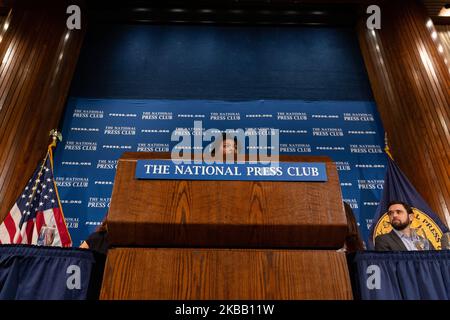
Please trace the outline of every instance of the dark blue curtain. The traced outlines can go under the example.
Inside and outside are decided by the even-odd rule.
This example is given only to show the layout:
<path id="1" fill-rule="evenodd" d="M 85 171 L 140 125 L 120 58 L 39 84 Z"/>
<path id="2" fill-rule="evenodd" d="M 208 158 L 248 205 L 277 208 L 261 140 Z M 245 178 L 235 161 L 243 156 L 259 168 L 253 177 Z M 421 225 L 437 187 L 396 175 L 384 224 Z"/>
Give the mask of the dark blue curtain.
<path id="1" fill-rule="evenodd" d="M 360 51 L 355 30 L 349 27 L 275 27 L 202 26 L 99 24 L 91 24 L 88 30 L 72 84 L 70 96 L 95 98 L 233 100 L 287 99 L 292 100 L 373 100 L 369 82 Z"/>
<path id="2" fill-rule="evenodd" d="M 355 291 L 355 297 L 365 300 L 450 300 L 450 251 L 426 251 L 422 252 L 412 251 L 410 252 L 367 252 L 359 253 L 349 256 L 349 262 L 352 275 L 353 286 Z M 379 275 L 379 288 L 373 288 L 374 278 Z"/>
<path id="3" fill-rule="evenodd" d="M 5 245 L 0 247 L 0 300 L 75 300 L 94 299 L 98 298 L 105 258 L 101 255 L 88 250 L 65 248 L 54 248 L 23 245 Z"/>

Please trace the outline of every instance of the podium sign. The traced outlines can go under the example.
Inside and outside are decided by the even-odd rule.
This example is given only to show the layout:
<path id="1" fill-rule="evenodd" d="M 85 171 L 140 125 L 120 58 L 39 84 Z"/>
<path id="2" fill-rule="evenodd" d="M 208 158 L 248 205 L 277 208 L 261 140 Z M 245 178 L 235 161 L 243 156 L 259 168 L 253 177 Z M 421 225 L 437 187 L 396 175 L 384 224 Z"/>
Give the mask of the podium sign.
<path id="1" fill-rule="evenodd" d="M 199 163 L 191 162 L 179 162 L 164 160 L 138 160 L 136 167 L 136 178 L 139 179 L 200 180 L 263 181 L 327 181 L 326 167 L 325 163 L 305 162 L 300 163 L 290 162 L 280 162 L 264 164 L 256 162 L 226 163 L 213 163 L 209 164 L 204 162 Z"/>

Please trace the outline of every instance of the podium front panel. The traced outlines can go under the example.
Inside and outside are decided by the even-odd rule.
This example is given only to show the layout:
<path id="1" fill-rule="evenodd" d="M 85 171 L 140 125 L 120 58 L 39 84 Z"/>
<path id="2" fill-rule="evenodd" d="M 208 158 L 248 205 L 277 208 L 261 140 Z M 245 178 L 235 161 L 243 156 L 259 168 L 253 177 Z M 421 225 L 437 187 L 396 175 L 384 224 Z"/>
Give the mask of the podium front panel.
<path id="1" fill-rule="evenodd" d="M 296 250 L 220 249 L 130 248 L 118 248 L 109 250 L 100 298 L 107 300 L 119 299 L 182 300 L 271 300 L 322 299 L 343 300 L 352 299 L 352 293 L 345 255 L 336 251 L 318 250 Z"/>
<path id="2" fill-rule="evenodd" d="M 343 246 L 347 230 L 347 223 L 343 207 L 338 175 L 335 165 L 327 157 L 313 157 L 281 156 L 279 161 L 300 162 L 325 162 L 328 178 L 327 182 L 261 181 L 145 180 L 134 179 L 137 159 L 165 159 L 170 162 L 167 154 L 155 153 L 127 153 L 119 160 L 116 174 L 108 219 L 109 238 L 112 245 L 129 246 L 180 247 L 297 248 L 339 248 Z"/>

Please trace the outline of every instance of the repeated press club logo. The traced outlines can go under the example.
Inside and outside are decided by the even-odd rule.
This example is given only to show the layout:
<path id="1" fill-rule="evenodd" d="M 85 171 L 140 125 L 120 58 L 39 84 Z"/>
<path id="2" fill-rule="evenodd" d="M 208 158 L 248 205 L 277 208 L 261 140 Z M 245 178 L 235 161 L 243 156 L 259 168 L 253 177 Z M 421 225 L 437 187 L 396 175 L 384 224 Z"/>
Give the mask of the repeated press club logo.
<path id="1" fill-rule="evenodd" d="M 99 197 L 89 197 L 87 208 L 109 208 L 110 203 L 111 199 L 110 197 L 105 198 Z"/>
<path id="2" fill-rule="evenodd" d="M 165 143 L 138 143 L 137 146 L 137 152 L 168 152 L 170 151 L 170 147 L 169 144 Z"/>
<path id="3" fill-rule="evenodd" d="M 129 100 L 98 100 L 75 98 L 68 106 L 68 122 L 64 124 L 65 138 L 57 164 L 60 176 L 56 183 L 61 187 L 62 201 L 67 201 L 67 217 L 74 217 L 89 207 L 89 212 L 83 214 L 83 221 L 101 221 L 114 181 L 114 174 L 120 157 L 125 152 L 199 153 L 213 150 L 215 137 L 226 132 L 236 135 L 240 142 L 239 150 L 250 155 L 261 154 L 322 155 L 331 157 L 335 162 L 339 175 L 343 195 L 347 200 L 358 199 L 357 203 L 351 203 L 363 222 L 374 208 L 363 203 L 373 203 L 373 194 L 364 190 L 380 192 L 379 183 L 372 181 L 382 179 L 385 172 L 382 143 L 380 137 L 374 104 L 361 103 L 360 107 L 350 106 L 342 112 L 337 112 L 327 104 L 312 106 L 310 102 L 286 103 L 282 101 L 240 102 L 197 101 L 193 102 L 152 100 Z M 362 173 L 369 171 L 373 180 L 364 180 Z M 79 234 L 85 234 L 84 223 L 79 228 Z"/>
<path id="4" fill-rule="evenodd" d="M 55 180 L 56 184 L 58 188 L 88 188 L 89 184 L 89 178 L 77 177 L 56 177 Z"/>
<path id="5" fill-rule="evenodd" d="M 117 126 L 106 126 L 104 130 L 104 134 L 107 135 L 115 135 L 128 136 L 132 135 L 132 136 L 136 135 L 136 129 L 135 127 Z"/>
<path id="6" fill-rule="evenodd" d="M 344 113 L 343 116 L 344 121 L 366 122 L 371 122 L 375 121 L 375 120 L 372 114 L 366 113 Z"/>
<path id="7" fill-rule="evenodd" d="M 75 109 L 73 113 L 73 118 L 75 119 L 79 118 L 84 119 L 91 119 L 89 120 L 96 119 L 103 119 L 104 117 L 104 112 L 101 110 L 80 109 Z"/>
<path id="8" fill-rule="evenodd" d="M 71 151 L 80 151 L 93 152 L 97 151 L 97 142 L 91 141 L 67 141 L 64 147 L 64 150 Z"/>
<path id="9" fill-rule="evenodd" d="M 308 120 L 308 118 L 307 113 L 303 112 L 277 112 L 277 118 L 275 119 L 282 121 L 304 121 Z"/>
<path id="10" fill-rule="evenodd" d="M 349 171 L 351 170 L 351 166 L 349 162 L 347 161 L 338 161 L 336 162 L 335 163 L 336 167 L 338 171 Z"/>
<path id="11" fill-rule="evenodd" d="M 364 144 L 350 144 L 350 152 L 353 153 L 377 153 L 382 154 L 383 152 L 383 150 L 381 146 L 380 145 Z"/>
<path id="12" fill-rule="evenodd" d="M 299 144 L 295 143 L 293 144 L 280 144 L 280 152 L 283 153 L 310 153 L 312 152 L 312 148 L 310 144 Z"/>
<path id="13" fill-rule="evenodd" d="M 117 164 L 118 160 L 99 159 L 97 162 L 96 167 L 96 169 L 105 170 L 116 170 L 117 168 Z"/>
<path id="14" fill-rule="evenodd" d="M 343 137 L 344 135 L 343 130 L 340 128 L 313 128 L 312 130 L 312 134 L 313 136 L 326 137 Z"/>
<path id="15" fill-rule="evenodd" d="M 241 116 L 239 112 L 211 112 L 210 115 L 210 120 L 217 121 L 237 121 L 241 120 Z"/>
<path id="16" fill-rule="evenodd" d="M 158 111 L 160 112 L 143 112 L 142 115 L 141 119 L 144 120 L 173 120 L 173 112 L 164 112 Z"/>

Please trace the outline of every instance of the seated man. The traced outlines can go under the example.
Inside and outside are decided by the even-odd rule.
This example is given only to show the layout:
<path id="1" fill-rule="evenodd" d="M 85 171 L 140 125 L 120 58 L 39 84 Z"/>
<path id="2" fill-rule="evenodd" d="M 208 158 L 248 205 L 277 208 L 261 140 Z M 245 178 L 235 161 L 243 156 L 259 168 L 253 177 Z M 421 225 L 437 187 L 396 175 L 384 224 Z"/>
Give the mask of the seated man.
<path id="1" fill-rule="evenodd" d="M 398 201 L 393 201 L 388 204 L 388 215 L 390 223 L 394 229 L 389 233 L 380 235 L 375 238 L 375 250 L 380 251 L 413 251 L 418 250 L 415 244 L 414 239 L 412 236 L 412 231 L 411 224 L 414 218 L 414 214 L 412 208 L 404 202 Z M 429 241 L 425 239 L 428 243 L 428 248 L 432 250 L 435 249 Z"/>

